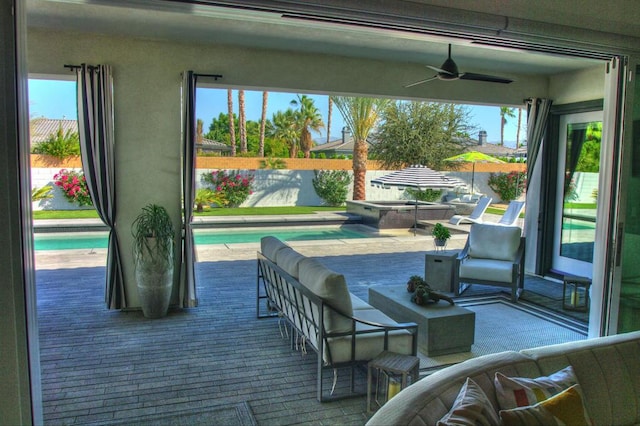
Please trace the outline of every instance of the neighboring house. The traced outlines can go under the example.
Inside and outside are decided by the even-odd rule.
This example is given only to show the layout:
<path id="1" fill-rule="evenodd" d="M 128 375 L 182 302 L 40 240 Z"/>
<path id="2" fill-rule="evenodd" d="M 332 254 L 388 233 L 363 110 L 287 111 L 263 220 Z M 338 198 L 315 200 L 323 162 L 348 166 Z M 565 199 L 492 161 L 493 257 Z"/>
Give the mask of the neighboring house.
<path id="1" fill-rule="evenodd" d="M 196 143 L 196 149 L 198 153 L 216 153 L 222 156 L 229 156 L 232 148 L 223 143 L 205 138 L 198 138 L 198 140 Z"/>
<path id="2" fill-rule="evenodd" d="M 61 127 L 64 135 L 69 131 L 77 133 L 78 131 L 78 125 L 77 120 L 63 119 L 53 119 L 42 117 L 41 117 L 30 120 L 30 142 L 31 146 L 47 140 L 51 135 L 55 135 Z"/>
<path id="3" fill-rule="evenodd" d="M 502 145 L 487 142 L 487 132 L 483 130 L 479 132 L 477 140 L 471 138 L 467 141 L 468 145 L 465 151 L 476 151 L 495 157 L 516 157 L 516 149 Z"/>
<path id="4" fill-rule="evenodd" d="M 354 146 L 355 140 L 351 137 L 351 133 L 346 126 L 342 130 L 342 137 L 333 141 L 318 145 L 311 148 L 311 152 L 317 154 L 324 153 L 328 157 L 339 155 L 343 155 L 348 156 L 353 155 Z M 372 144 L 368 141 L 367 141 L 370 148 Z"/>

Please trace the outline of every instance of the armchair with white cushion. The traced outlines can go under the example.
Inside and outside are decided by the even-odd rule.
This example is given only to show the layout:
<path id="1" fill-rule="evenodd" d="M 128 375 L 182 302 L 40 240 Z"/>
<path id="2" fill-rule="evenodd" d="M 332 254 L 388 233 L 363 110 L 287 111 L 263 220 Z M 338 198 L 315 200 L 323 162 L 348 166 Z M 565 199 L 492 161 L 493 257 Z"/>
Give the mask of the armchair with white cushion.
<path id="1" fill-rule="evenodd" d="M 471 224 L 470 232 L 465 246 L 458 256 L 454 270 L 454 291 L 457 296 L 471 284 L 476 284 L 506 287 L 511 289 L 511 300 L 515 303 L 524 289 L 524 255 L 525 239 L 522 235 L 521 227 L 514 226 L 504 226 L 486 223 L 482 224 Z"/>

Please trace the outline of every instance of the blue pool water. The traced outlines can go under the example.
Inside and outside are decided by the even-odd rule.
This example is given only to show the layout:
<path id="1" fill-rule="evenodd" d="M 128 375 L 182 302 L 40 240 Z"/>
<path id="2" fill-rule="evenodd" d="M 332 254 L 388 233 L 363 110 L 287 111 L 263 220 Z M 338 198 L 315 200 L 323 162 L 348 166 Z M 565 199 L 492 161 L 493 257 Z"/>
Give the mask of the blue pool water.
<path id="1" fill-rule="evenodd" d="M 296 229 L 290 228 L 271 228 L 244 230 L 239 229 L 219 231 L 201 230 L 194 231 L 196 245 L 223 244 L 229 244 L 259 242 L 262 237 L 269 235 L 275 236 L 284 241 L 343 239 L 366 238 L 372 236 L 366 233 L 344 228 L 309 227 Z M 92 233 L 71 233 L 67 234 L 35 234 L 35 250 L 97 249 L 107 248 L 107 235 Z"/>

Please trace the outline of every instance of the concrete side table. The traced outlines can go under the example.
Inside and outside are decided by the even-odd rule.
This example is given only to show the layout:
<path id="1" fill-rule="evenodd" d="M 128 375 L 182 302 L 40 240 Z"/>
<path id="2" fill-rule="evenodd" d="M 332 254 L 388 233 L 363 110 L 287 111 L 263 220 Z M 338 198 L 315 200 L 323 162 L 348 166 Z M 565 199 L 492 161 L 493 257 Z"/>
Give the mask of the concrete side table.
<path id="1" fill-rule="evenodd" d="M 453 293 L 453 269 L 455 266 L 455 260 L 459 252 L 458 250 L 445 250 L 443 251 L 428 251 L 425 255 L 425 280 L 433 290 L 448 293 Z"/>
<path id="2" fill-rule="evenodd" d="M 414 356 L 400 354 L 388 351 L 384 351 L 368 363 L 367 386 L 367 411 L 371 413 L 371 405 L 373 396 L 377 405 L 381 406 L 399 392 L 410 384 L 415 383 L 419 378 L 419 358 Z M 375 396 L 372 392 L 374 369 L 376 374 L 376 389 Z M 407 381 L 410 377 L 410 383 Z"/>

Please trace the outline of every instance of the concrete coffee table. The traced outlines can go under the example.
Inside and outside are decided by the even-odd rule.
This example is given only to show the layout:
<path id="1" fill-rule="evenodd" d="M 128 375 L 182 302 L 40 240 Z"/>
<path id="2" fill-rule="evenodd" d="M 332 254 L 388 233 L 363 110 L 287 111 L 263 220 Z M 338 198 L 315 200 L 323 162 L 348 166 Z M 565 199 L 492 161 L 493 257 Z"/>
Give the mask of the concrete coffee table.
<path id="1" fill-rule="evenodd" d="M 436 356 L 454 353 L 469 352 L 474 341 L 475 325 L 475 312 L 443 301 L 430 303 L 424 306 L 419 306 L 411 301 L 412 294 L 407 291 L 405 285 L 396 285 L 392 286 L 376 286 L 369 288 L 369 304 L 380 310 L 393 319 L 399 322 L 414 322 L 418 324 L 418 340 L 419 350 L 427 356 Z"/>

